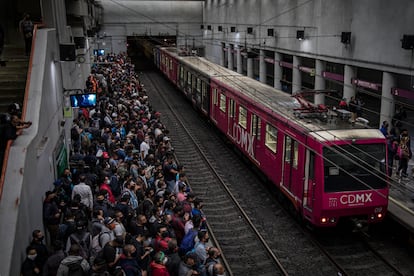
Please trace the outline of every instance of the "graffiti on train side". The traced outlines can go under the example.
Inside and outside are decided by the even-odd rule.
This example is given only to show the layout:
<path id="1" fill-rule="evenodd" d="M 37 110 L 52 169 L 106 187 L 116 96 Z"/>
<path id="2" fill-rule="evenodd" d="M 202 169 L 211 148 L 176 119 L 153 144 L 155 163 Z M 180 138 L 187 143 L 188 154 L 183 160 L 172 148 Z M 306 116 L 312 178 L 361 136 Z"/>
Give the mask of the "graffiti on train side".
<path id="1" fill-rule="evenodd" d="M 238 124 L 234 123 L 231 130 L 230 128 L 228 131 L 228 135 L 232 138 L 234 142 L 238 144 L 243 150 L 247 152 L 250 157 L 255 158 L 254 151 L 254 139 L 256 138 L 245 129 Z"/>

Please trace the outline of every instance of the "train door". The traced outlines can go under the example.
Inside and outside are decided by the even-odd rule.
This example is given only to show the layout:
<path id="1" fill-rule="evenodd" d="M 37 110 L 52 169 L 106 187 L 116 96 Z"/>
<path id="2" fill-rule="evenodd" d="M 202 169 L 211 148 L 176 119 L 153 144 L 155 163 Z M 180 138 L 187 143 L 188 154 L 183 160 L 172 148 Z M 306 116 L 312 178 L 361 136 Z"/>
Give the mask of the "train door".
<path id="1" fill-rule="evenodd" d="M 209 95 L 208 90 L 209 92 L 209 86 L 207 82 L 206 81 L 202 81 L 201 100 L 201 107 L 202 111 L 204 114 L 208 114 L 209 108 Z"/>
<path id="2" fill-rule="evenodd" d="M 251 127 L 250 132 L 251 134 L 254 138 L 254 146 L 253 144 L 254 149 L 254 153 L 259 152 L 261 152 L 261 147 L 262 147 L 260 142 L 261 140 L 261 118 L 257 115 L 254 113 L 252 113 L 251 118 Z"/>
<path id="3" fill-rule="evenodd" d="M 179 65 L 179 76 L 178 87 L 183 90 L 184 86 L 185 78 L 185 73 L 184 69 L 182 65 Z"/>
<path id="4" fill-rule="evenodd" d="M 196 100 L 197 94 L 196 96 L 197 80 L 197 76 L 194 74 L 192 74 L 191 88 L 190 92 L 191 90 L 191 99 L 194 106 L 196 106 Z"/>
<path id="5" fill-rule="evenodd" d="M 185 93 L 190 100 L 191 98 L 191 87 L 192 75 L 190 71 L 187 71 L 187 82 L 186 86 Z"/>
<path id="6" fill-rule="evenodd" d="M 283 184 L 289 191 L 293 191 L 295 187 L 295 183 L 297 183 L 299 175 L 298 170 L 298 142 L 290 137 L 286 135 L 285 138 L 284 145 L 283 180 Z"/>
<path id="7" fill-rule="evenodd" d="M 202 95 L 201 97 L 202 92 L 201 94 L 202 79 L 199 77 L 196 78 L 195 96 L 196 106 L 201 109 Z"/>
<path id="8" fill-rule="evenodd" d="M 315 155 L 314 151 L 306 150 L 305 171 L 304 187 L 303 194 L 303 207 L 309 211 L 312 211 L 313 208 L 315 183 Z"/>
<path id="9" fill-rule="evenodd" d="M 233 99 L 229 98 L 228 105 L 228 111 L 227 115 L 228 121 L 227 128 L 228 128 L 227 132 L 229 135 L 233 135 L 233 129 L 235 122 L 235 102 Z"/>
<path id="10" fill-rule="evenodd" d="M 212 87 L 211 104 L 211 117 L 217 124 L 216 112 L 217 104 L 218 92 L 216 87 L 214 87 L 213 89 Z"/>

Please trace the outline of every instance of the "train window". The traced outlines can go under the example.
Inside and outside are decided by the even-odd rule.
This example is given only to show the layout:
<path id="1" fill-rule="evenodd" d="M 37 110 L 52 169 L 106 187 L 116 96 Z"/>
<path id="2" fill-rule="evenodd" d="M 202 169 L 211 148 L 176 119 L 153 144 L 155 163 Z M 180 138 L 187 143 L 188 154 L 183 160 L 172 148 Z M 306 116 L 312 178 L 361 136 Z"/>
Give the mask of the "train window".
<path id="1" fill-rule="evenodd" d="M 292 147 L 293 145 L 292 149 L 293 151 L 292 162 L 292 166 L 295 168 L 299 167 L 298 166 L 298 142 L 294 140 L 292 140 Z"/>
<path id="2" fill-rule="evenodd" d="M 213 98 L 213 102 L 212 100 L 214 106 L 215 104 L 217 107 L 217 100 L 218 96 L 217 93 L 218 95 L 217 88 L 214 88 L 213 91 L 213 96 L 212 94 Z"/>
<path id="3" fill-rule="evenodd" d="M 247 109 L 241 106 L 239 106 L 239 113 L 238 120 L 238 124 L 245 129 L 247 128 Z"/>
<path id="4" fill-rule="evenodd" d="M 291 161 L 291 151 L 292 141 L 291 137 L 287 136 L 285 136 L 285 161 L 286 163 L 290 163 Z"/>
<path id="5" fill-rule="evenodd" d="M 187 84 L 190 85 L 191 85 L 191 74 L 188 70 L 187 75 Z"/>
<path id="6" fill-rule="evenodd" d="M 171 71 L 173 67 L 173 62 L 171 58 L 169 61 L 169 67 Z"/>
<path id="7" fill-rule="evenodd" d="M 257 140 L 260 140 L 261 126 L 261 119 L 256 114 L 252 114 L 251 127 L 251 134 L 256 137 Z"/>
<path id="8" fill-rule="evenodd" d="M 232 99 L 230 99 L 229 102 L 229 110 L 230 108 L 228 116 L 232 118 L 236 117 L 235 116 L 235 101 Z"/>
<path id="9" fill-rule="evenodd" d="M 205 82 L 202 82 L 202 107 L 204 111 L 205 109 L 205 112 L 208 108 L 208 104 L 209 98 L 208 100 L 207 86 Z"/>
<path id="10" fill-rule="evenodd" d="M 314 179 L 315 171 L 314 173 L 315 165 L 315 154 L 314 152 L 310 152 L 309 163 L 309 179 Z"/>
<path id="11" fill-rule="evenodd" d="M 222 92 L 220 95 L 220 105 L 219 107 L 221 111 L 226 112 L 226 97 Z"/>
<path id="12" fill-rule="evenodd" d="M 199 91 L 200 93 L 201 89 L 201 79 L 199 78 L 197 78 L 197 89 L 196 87 L 197 91 Z"/>
<path id="13" fill-rule="evenodd" d="M 181 65 L 180 67 L 180 80 L 182 81 L 184 78 L 184 69 Z"/>
<path id="14" fill-rule="evenodd" d="M 383 176 L 385 165 L 385 154 L 386 148 L 384 144 L 349 144 L 332 147 L 324 147 L 323 151 L 324 165 L 324 177 L 325 181 L 324 188 L 325 192 L 334 192 L 378 189 L 385 188 L 387 184 Z"/>
<path id="15" fill-rule="evenodd" d="M 285 138 L 285 162 L 290 163 L 292 163 L 291 164 L 293 168 L 297 168 L 298 164 L 298 142 L 292 139 L 291 137 L 287 136 Z"/>
<path id="16" fill-rule="evenodd" d="M 265 145 L 273 152 L 276 153 L 277 151 L 277 129 L 271 125 L 267 124 L 266 127 Z"/>
<path id="17" fill-rule="evenodd" d="M 195 75 L 192 75 L 192 88 L 196 88 L 196 83 L 197 85 L 196 80 L 197 79 Z"/>

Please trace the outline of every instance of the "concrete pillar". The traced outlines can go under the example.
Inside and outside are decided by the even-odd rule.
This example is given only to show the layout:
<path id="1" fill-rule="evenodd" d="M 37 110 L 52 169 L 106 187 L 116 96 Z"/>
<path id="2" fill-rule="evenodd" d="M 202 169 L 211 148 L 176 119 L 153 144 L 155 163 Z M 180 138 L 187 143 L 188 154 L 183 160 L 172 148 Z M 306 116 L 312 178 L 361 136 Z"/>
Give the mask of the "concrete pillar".
<path id="1" fill-rule="evenodd" d="M 274 87 L 277 89 L 281 90 L 282 88 L 281 82 L 282 76 L 282 68 L 279 64 L 279 63 L 282 59 L 282 55 L 280 53 L 276 52 L 274 54 L 274 62 L 275 60 L 274 69 Z"/>
<path id="2" fill-rule="evenodd" d="M 296 94 L 297 91 L 302 90 L 302 88 L 301 83 L 302 85 L 301 70 L 300 72 L 299 67 L 301 64 L 301 57 L 297 56 L 293 56 L 293 60 L 292 79 L 292 94 Z"/>
<path id="3" fill-rule="evenodd" d="M 266 68 L 265 56 L 265 52 L 264 50 L 260 50 L 259 63 L 259 81 L 263 83 L 266 83 L 266 73 L 267 75 Z"/>
<path id="4" fill-rule="evenodd" d="M 66 16 L 60 16 L 62 15 L 66 15 L 66 8 L 64 0 L 41 0 L 41 8 L 44 22 L 48 28 L 56 28 L 58 37 L 58 43 L 70 43 L 70 35 L 68 31 L 67 25 Z"/>
<path id="5" fill-rule="evenodd" d="M 242 62 L 242 58 L 243 58 L 241 54 L 241 50 L 240 46 L 238 47 L 237 48 L 237 56 L 236 60 L 237 68 L 237 73 L 241 74 L 243 73 Z"/>
<path id="6" fill-rule="evenodd" d="M 247 76 L 251 78 L 255 77 L 254 76 L 253 71 L 253 58 L 247 58 Z M 247 52 L 251 52 L 251 50 L 252 49 L 248 48 Z"/>
<path id="7" fill-rule="evenodd" d="M 392 117 L 393 117 L 395 111 L 395 107 L 394 96 L 391 92 L 391 88 L 395 86 L 395 79 L 394 75 L 388 72 L 383 72 L 382 85 L 382 90 L 380 118 L 379 126 L 380 128 L 383 121 L 388 121 L 389 125 L 391 126 Z"/>
<path id="8" fill-rule="evenodd" d="M 227 68 L 231 70 L 233 70 L 233 46 L 232 44 L 228 44 L 228 48 L 227 46 L 228 52 L 227 50 L 228 55 L 227 58 L 228 56 L 228 61 Z"/>
<path id="9" fill-rule="evenodd" d="M 315 60 L 315 90 L 323 90 L 326 88 L 326 84 L 325 80 L 322 75 L 322 72 L 325 71 L 326 66 L 326 62 L 321 60 Z M 324 104 L 325 102 L 325 94 L 321 93 L 319 94 L 315 94 L 314 101 L 315 104 Z"/>
<path id="10" fill-rule="evenodd" d="M 356 73 L 355 69 L 353 66 L 345 65 L 344 72 L 344 80 L 343 97 L 347 99 L 348 104 L 351 98 L 351 97 L 355 96 L 356 92 L 355 86 L 354 86 L 352 82 L 352 78 L 354 78 Z"/>
<path id="11" fill-rule="evenodd" d="M 225 63 L 224 62 L 225 53 L 224 52 L 224 47 L 225 47 L 224 43 L 221 43 L 220 46 L 220 65 L 223 66 L 224 66 Z"/>

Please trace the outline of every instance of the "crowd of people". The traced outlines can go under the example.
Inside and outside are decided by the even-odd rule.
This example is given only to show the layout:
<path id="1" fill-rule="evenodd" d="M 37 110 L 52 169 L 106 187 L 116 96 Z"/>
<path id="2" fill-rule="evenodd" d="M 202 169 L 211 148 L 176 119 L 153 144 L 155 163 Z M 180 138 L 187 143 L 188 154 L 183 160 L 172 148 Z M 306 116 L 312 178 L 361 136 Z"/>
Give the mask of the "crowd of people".
<path id="1" fill-rule="evenodd" d="M 388 157 L 387 161 L 388 167 L 387 175 L 392 176 L 395 169 L 395 175 L 400 179 L 408 176 L 408 165 L 409 161 L 412 157 L 412 153 L 409 133 L 407 128 L 404 127 L 404 123 L 407 118 L 407 114 L 403 107 L 400 106 L 393 117 L 390 125 L 388 121 L 383 121 L 380 130 L 387 139 Z M 347 103 L 346 98 L 341 99 L 338 105 L 338 109 L 349 110 L 351 113 L 350 123 L 354 123 L 357 118 L 362 116 L 362 108 L 365 104 L 357 97 L 351 97 L 350 103 Z M 412 174 L 414 177 L 414 168 Z"/>
<path id="2" fill-rule="evenodd" d="M 86 83 L 86 93 L 98 93 L 97 105 L 93 108 L 80 108 L 71 130 L 71 145 L 70 168 L 66 168 L 55 182 L 53 190 L 46 191 L 43 208 L 43 216 L 47 240 L 41 230 L 34 230 L 21 271 L 22 275 L 153 275 L 200 276 L 225 275 L 218 248 L 210 245 L 206 219 L 202 210 L 203 201 L 190 189 L 184 167 L 177 164 L 167 128 L 161 121 L 161 114 L 152 109 L 146 91 L 127 56 L 121 53 L 99 57 L 99 62 L 94 64 Z"/>
<path id="3" fill-rule="evenodd" d="M 389 129 L 389 125 L 388 121 L 383 121 L 380 130 L 387 139 L 388 141 L 387 148 L 388 146 L 388 176 L 392 176 L 394 168 L 396 168 L 396 176 L 401 179 L 408 176 L 408 165 L 409 161 L 412 157 L 411 143 L 409 133 L 407 128 L 404 128 L 401 119 L 395 119 L 395 115 L 392 121 L 391 129 Z"/>

